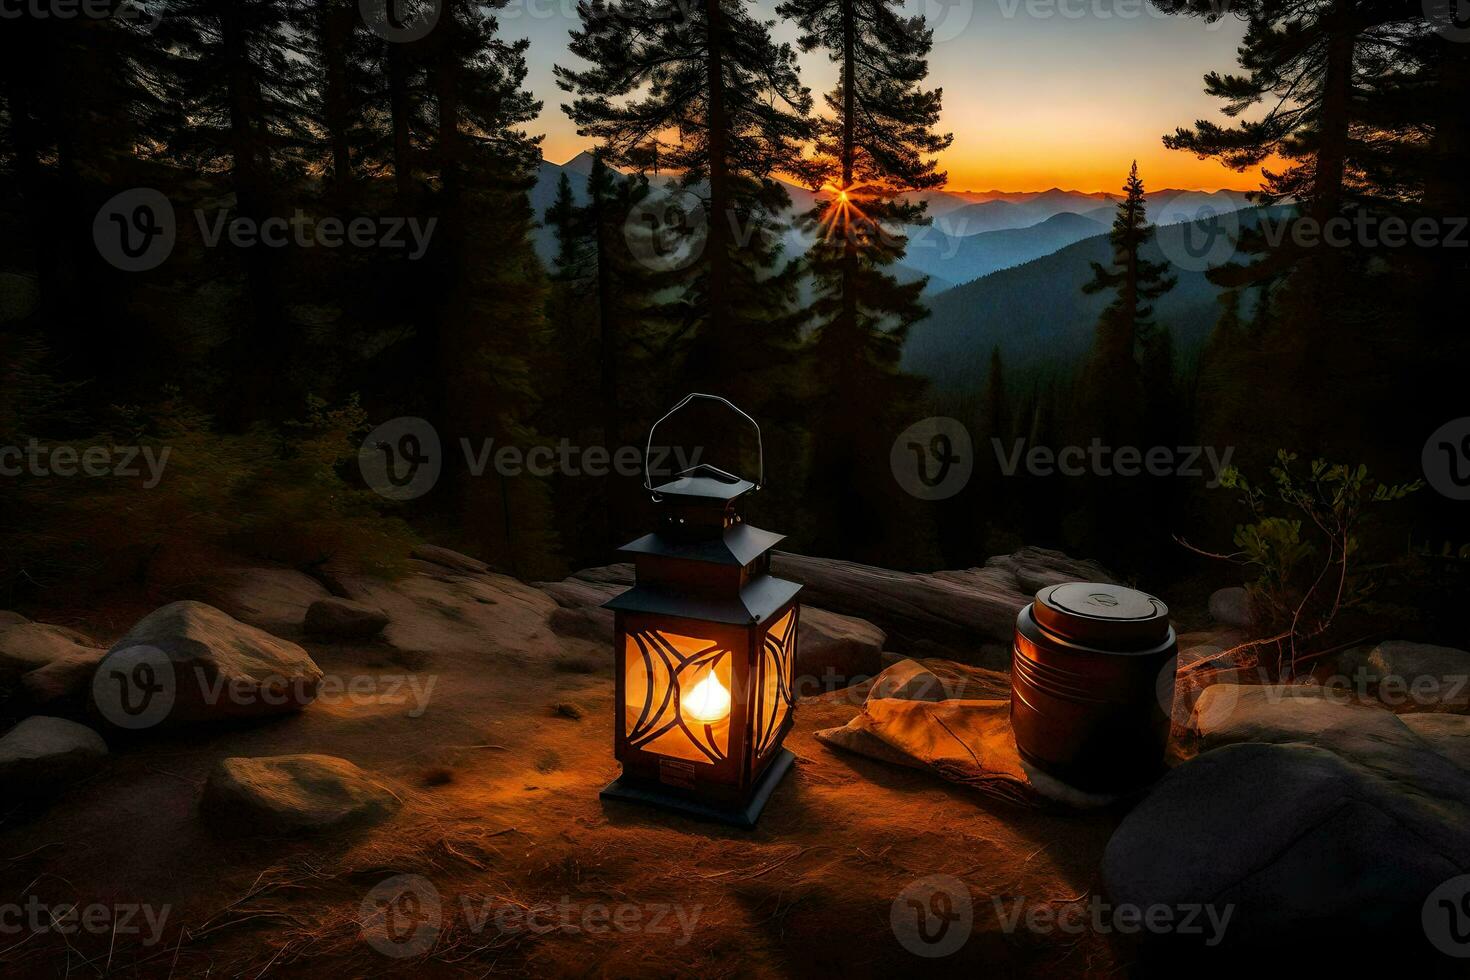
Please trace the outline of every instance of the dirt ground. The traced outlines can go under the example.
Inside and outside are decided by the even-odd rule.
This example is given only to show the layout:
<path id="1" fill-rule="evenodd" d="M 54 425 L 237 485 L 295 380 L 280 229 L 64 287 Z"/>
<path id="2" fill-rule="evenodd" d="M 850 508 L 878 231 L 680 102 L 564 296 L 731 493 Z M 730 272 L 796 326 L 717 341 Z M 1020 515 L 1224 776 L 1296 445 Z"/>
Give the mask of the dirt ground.
<path id="1" fill-rule="evenodd" d="M 562 655 L 547 659 L 496 649 L 432 654 L 408 670 L 389 648 L 304 644 L 329 676 L 381 680 L 376 694 L 322 698 L 300 715 L 231 729 L 193 729 L 123 741 L 109 737 L 114 755 L 102 772 L 37 813 L 11 810 L 0 823 L 0 906 L 37 896 L 48 908 L 143 905 L 160 926 L 154 939 L 141 913 L 112 930 L 0 930 L 0 973 L 10 976 L 637 976 L 891 976 L 920 970 L 941 975 L 1071 977 L 1125 973 L 1131 953 L 1106 936 L 1003 928 L 1018 908 L 1084 901 L 1099 890 L 1098 860 L 1120 814 L 1072 814 L 1019 809 L 919 773 L 840 753 L 817 742 L 812 732 L 847 722 L 856 706 L 803 701 L 787 744 L 799 758 L 753 833 L 708 825 L 637 806 L 599 801 L 598 791 L 619 772 L 612 755 L 613 684 L 607 647 L 568 639 Z M 199 795 L 211 766 L 222 757 L 304 753 L 332 754 L 353 761 L 385 782 L 405 803 L 396 819 L 355 833 L 304 839 L 228 838 L 212 832 L 198 814 Z M 973 929 L 960 950 L 942 959 L 920 959 L 897 940 L 890 917 L 904 887 L 935 873 L 954 876 L 969 886 Z M 427 878 L 440 902 L 439 922 L 406 959 L 386 956 L 364 937 L 362 908 L 379 882 L 404 874 Z M 405 679 L 433 685 L 426 712 L 403 700 Z"/>

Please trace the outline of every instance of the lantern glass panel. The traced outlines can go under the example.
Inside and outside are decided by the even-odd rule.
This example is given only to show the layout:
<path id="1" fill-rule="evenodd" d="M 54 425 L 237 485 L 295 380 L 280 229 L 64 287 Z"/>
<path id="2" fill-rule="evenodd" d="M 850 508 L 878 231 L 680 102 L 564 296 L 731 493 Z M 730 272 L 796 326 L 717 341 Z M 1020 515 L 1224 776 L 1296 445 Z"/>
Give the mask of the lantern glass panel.
<path id="1" fill-rule="evenodd" d="M 792 607 L 766 632 L 761 642 L 759 678 L 759 695 L 755 714 L 754 741 L 756 757 L 760 759 L 778 744 L 777 740 L 792 711 L 793 697 L 792 693 L 796 645 L 797 607 Z"/>
<path id="2" fill-rule="evenodd" d="M 691 762 L 714 765 L 729 756 L 733 652 L 724 642 L 656 629 L 631 630 L 625 638 L 624 714 L 628 745 L 639 750 Z"/>

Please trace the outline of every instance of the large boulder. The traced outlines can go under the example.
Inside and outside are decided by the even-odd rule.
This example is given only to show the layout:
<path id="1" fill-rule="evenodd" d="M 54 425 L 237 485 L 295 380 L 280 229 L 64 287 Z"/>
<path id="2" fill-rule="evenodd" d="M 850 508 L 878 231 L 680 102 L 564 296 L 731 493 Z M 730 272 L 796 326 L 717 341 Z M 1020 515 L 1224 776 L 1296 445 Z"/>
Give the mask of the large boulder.
<path id="1" fill-rule="evenodd" d="M 95 731 L 71 721 L 54 717 L 34 716 L 24 720 L 0 739 L 0 795 L 9 798 L 53 790 L 91 774 L 108 752 L 106 744 Z"/>
<path id="2" fill-rule="evenodd" d="M 1373 646 L 1353 648 L 1338 656 L 1336 667 L 1338 674 L 1351 686 L 1369 691 L 1388 707 L 1400 712 L 1435 711 L 1470 712 L 1470 652 L 1456 648 L 1405 641 L 1386 641 Z"/>
<path id="3" fill-rule="evenodd" d="M 38 623 L 27 622 L 0 627 L 0 680 L 11 679 L 65 658 L 80 655 L 96 647 L 84 636 L 69 628 Z"/>
<path id="4" fill-rule="evenodd" d="M 323 672 L 301 646 L 236 620 L 211 605 L 195 601 L 183 601 L 164 606 L 139 621 L 111 650 L 99 666 L 92 687 L 92 704 L 105 719 L 119 727 L 142 728 L 157 724 L 257 717 L 298 711 L 315 698 Z"/>
<path id="5" fill-rule="evenodd" d="M 389 618 L 382 610 L 364 603 L 332 597 L 315 601 L 307 610 L 304 622 L 305 632 L 312 637 L 331 640 L 356 640 L 369 639 L 378 635 L 390 622 Z"/>
<path id="6" fill-rule="evenodd" d="M 1343 691 L 1309 685 L 1279 686 L 1218 684 L 1203 691 L 1196 706 L 1195 725 L 1203 753 L 1172 770 L 1120 825 L 1104 854 L 1104 878 L 1111 901 L 1144 907 L 1201 905 L 1231 912 L 1224 948 L 1255 948 L 1310 934 L 1349 934 L 1412 959 L 1424 949 L 1419 909 L 1429 893 L 1447 879 L 1470 871 L 1470 775 L 1442 743 L 1463 733 L 1419 733 L 1382 706 L 1360 703 Z"/>
<path id="7" fill-rule="evenodd" d="M 1348 949 L 1392 949 L 1405 964 L 1429 955 L 1419 917 L 1426 897 L 1445 880 L 1470 872 L 1470 777 L 1457 770 L 1457 778 L 1426 788 L 1408 767 L 1394 776 L 1380 774 L 1317 745 L 1240 743 L 1210 751 L 1172 770 L 1123 821 L 1105 849 L 1102 871 L 1108 899 L 1116 906 L 1203 910 L 1229 918 L 1220 936 L 1196 936 L 1202 943 L 1217 939 L 1215 954 L 1299 942 L 1303 936 L 1340 937 Z M 1402 763 L 1442 769 L 1443 758 L 1424 748 L 1404 751 Z M 1189 936 L 1148 936 L 1153 944 L 1193 943 Z"/>
<path id="8" fill-rule="evenodd" d="M 227 758 L 220 761 L 208 777 L 201 802 L 201 811 L 210 822 L 222 830 L 263 835 L 310 833 L 379 822 L 395 814 L 401 805 L 397 795 L 349 761 L 324 755 L 294 755 L 264 758 Z"/>
<path id="9" fill-rule="evenodd" d="M 1470 771 L 1470 715 L 1442 713 L 1421 712 L 1400 715 L 1399 720 L 1410 730 L 1427 744 L 1462 769 Z"/>
<path id="10" fill-rule="evenodd" d="M 330 597 L 330 593 L 319 581 L 297 570 L 278 568 L 234 568 L 224 573 L 210 596 L 214 604 L 237 620 L 280 636 L 295 638 L 301 635 L 305 614 L 313 602 Z"/>
<path id="11" fill-rule="evenodd" d="M 883 631 L 865 620 L 833 613 L 813 606 L 803 606 L 798 621 L 798 640 L 795 671 L 799 693 L 832 688 L 857 679 L 876 676 L 883 668 L 881 657 L 886 636 Z"/>
<path id="12" fill-rule="evenodd" d="M 0 610 L 0 630 L 5 627 L 24 624 L 30 622 L 28 618 L 16 612 L 4 610 Z"/>

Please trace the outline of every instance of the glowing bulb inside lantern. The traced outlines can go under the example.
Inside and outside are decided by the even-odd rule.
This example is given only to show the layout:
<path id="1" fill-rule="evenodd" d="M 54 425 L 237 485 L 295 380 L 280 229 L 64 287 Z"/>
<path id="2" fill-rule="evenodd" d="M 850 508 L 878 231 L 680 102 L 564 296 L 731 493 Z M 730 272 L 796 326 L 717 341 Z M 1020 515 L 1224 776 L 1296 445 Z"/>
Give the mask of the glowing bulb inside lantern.
<path id="1" fill-rule="evenodd" d="M 720 682 L 712 670 L 686 694 L 682 695 L 680 705 L 687 716 L 697 721 L 709 723 L 721 721 L 729 715 L 731 706 L 730 693 Z"/>

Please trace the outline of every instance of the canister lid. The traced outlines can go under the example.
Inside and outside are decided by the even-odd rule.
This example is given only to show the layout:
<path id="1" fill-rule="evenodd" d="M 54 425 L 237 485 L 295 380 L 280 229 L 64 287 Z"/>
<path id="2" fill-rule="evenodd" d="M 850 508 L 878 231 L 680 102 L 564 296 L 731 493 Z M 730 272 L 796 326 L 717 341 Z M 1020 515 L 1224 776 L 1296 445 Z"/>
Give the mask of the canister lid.
<path id="1" fill-rule="evenodd" d="M 1147 650 L 1165 642 L 1170 630 L 1167 606 L 1158 599 L 1139 591 L 1122 586 L 1096 583 L 1066 583 L 1045 588 L 1036 593 L 1033 615 L 1039 626 L 1074 643 L 1106 650 Z"/>

